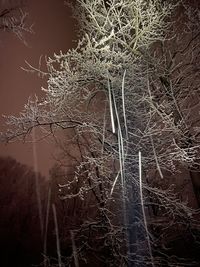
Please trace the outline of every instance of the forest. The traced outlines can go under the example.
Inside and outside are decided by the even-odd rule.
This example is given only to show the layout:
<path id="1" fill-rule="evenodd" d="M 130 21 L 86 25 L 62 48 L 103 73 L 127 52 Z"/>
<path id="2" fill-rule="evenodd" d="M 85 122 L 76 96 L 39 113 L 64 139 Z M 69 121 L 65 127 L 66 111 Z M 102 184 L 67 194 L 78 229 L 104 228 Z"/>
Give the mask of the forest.
<path id="1" fill-rule="evenodd" d="M 38 266 L 49 267 L 82 267 L 87 266 L 104 267 L 185 267 L 200 266 L 200 209 L 200 138 L 199 114 L 200 110 L 200 70 L 199 66 L 200 54 L 199 46 L 200 36 L 200 2 L 193 0 L 170 1 L 152 0 L 78 0 L 76 1 L 63 1 L 63 5 L 70 9 L 76 25 L 76 46 L 64 52 L 55 53 L 45 61 L 46 66 L 42 68 L 27 64 L 26 71 L 46 79 L 46 86 L 41 88 L 45 96 L 41 98 L 37 95 L 30 97 L 19 115 L 5 116 L 6 130 L 0 133 L 0 142 L 8 144 L 14 142 L 33 143 L 37 140 L 52 140 L 58 151 L 47 180 L 39 173 L 10 157 L 0 157 L 0 239 L 2 255 L 0 265 L 20 267 Z M 26 25 L 26 13 L 15 7 L 16 19 L 12 19 L 12 9 L 3 10 L 0 14 L 1 29 L 15 34 L 18 39 L 26 44 L 24 32 L 32 33 L 32 26 Z"/>

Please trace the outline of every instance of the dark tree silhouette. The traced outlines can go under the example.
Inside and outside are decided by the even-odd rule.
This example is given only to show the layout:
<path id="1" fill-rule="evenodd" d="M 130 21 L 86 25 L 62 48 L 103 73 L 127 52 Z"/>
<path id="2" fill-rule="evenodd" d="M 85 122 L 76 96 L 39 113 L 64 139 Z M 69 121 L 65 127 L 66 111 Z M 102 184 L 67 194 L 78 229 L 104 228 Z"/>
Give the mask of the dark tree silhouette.
<path id="1" fill-rule="evenodd" d="M 45 195 L 44 186 L 45 186 L 44 177 L 36 174 L 28 167 L 11 158 L 4 158 L 0 157 L 0 218 L 1 216 L 0 225 L 0 249 L 1 253 L 0 262 L 0 266 L 8 267 L 13 266 L 26 267 L 30 266 L 34 263 L 39 263 L 41 260 L 41 255 L 43 247 L 41 236 L 40 221 L 38 209 L 38 202 L 36 188 L 36 175 L 39 182 L 44 195 Z M 44 197 L 42 201 L 44 204 Z"/>

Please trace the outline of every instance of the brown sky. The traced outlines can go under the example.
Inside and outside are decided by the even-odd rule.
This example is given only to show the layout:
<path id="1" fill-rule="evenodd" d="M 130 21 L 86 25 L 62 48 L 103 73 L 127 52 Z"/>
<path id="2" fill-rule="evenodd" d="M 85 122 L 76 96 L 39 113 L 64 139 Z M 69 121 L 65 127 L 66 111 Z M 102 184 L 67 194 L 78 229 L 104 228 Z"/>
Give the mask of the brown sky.
<path id="1" fill-rule="evenodd" d="M 29 19 L 30 23 L 34 23 L 34 34 L 25 36 L 29 46 L 26 46 L 21 42 L 11 33 L 0 32 L 0 113 L 5 115 L 12 114 L 16 115 L 22 110 L 30 95 L 38 94 L 41 95 L 40 88 L 42 84 L 45 88 L 45 81 L 41 80 L 37 75 L 24 72 L 20 67 L 26 67 L 25 60 L 37 67 L 40 56 L 43 55 L 51 56 L 55 52 L 66 51 L 74 45 L 73 41 L 75 38 L 74 28 L 75 28 L 74 22 L 70 17 L 70 12 L 65 6 L 64 8 L 63 0 L 28 0 L 27 10 L 29 13 Z M 0 154 L 5 156 L 9 155 L 12 156 L 23 163 L 33 166 L 34 162 L 33 157 L 33 148 L 31 143 L 23 144 L 18 142 L 7 145 L 0 144 Z M 36 151 L 38 159 L 38 167 L 42 174 L 47 176 L 49 168 L 53 163 L 52 153 L 54 152 L 54 146 L 48 141 L 43 141 L 36 145 Z M 4 121 L 1 117 L 0 120 L 1 129 L 2 128 Z"/>

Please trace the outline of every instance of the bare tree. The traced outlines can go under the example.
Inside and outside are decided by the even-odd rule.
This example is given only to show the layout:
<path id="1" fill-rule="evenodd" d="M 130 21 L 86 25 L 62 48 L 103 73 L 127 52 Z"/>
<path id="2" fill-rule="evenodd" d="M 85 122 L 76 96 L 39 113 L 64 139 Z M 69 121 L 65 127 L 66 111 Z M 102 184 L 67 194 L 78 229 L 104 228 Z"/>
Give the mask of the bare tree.
<path id="1" fill-rule="evenodd" d="M 195 223 L 192 217 L 196 213 L 179 199 L 171 187 L 165 187 L 166 172 L 175 173 L 180 166 L 191 168 L 198 163 L 199 142 L 196 134 L 190 133 L 191 127 L 188 120 L 189 100 L 185 98 L 192 92 L 198 92 L 197 87 L 190 87 L 190 70 L 194 65 L 190 55 L 199 55 L 193 42 L 198 37 L 189 36 L 188 44 L 180 49 L 181 36 L 175 30 L 173 20 L 170 16 L 175 7 L 165 1 L 119 0 L 79 0 L 75 9 L 79 20 L 81 37 L 77 47 L 64 54 L 62 52 L 47 60 L 47 73 L 37 70 L 48 77 L 48 86 L 42 89 L 46 92 L 46 99 L 40 102 L 37 97 L 29 100 L 19 117 L 9 117 L 7 123 L 11 128 L 2 136 L 3 140 L 10 141 L 17 138 L 28 139 L 33 128 L 40 127 L 45 137 L 52 134 L 58 144 L 57 130 L 61 129 L 70 131 L 70 137 L 62 147 L 63 159 L 59 159 L 62 171 L 58 181 L 58 190 L 61 200 L 74 206 L 75 210 L 87 204 L 92 210 L 85 216 L 79 216 L 79 222 L 68 224 L 72 240 L 72 254 L 66 260 L 67 267 L 74 261 L 75 266 L 87 264 L 98 260 L 99 266 L 134 266 L 175 266 L 177 259 L 168 258 L 160 247 L 164 244 L 162 236 L 152 237 L 157 232 L 166 234 L 173 223 L 175 229 L 180 224 L 184 227 Z M 150 170 L 157 170 L 162 186 L 154 182 L 154 176 L 149 177 Z M 184 66 L 180 54 L 190 61 Z M 72 167 L 65 163 L 72 159 Z M 179 261 L 180 267 L 187 263 Z M 177 41 L 178 51 L 174 44 L 174 40 Z M 67 175 L 70 169 L 74 175 Z M 184 80 L 184 88 L 181 84 Z M 57 169 L 53 176 L 57 174 Z M 187 51 L 188 55 L 183 54 Z"/>
<path id="2" fill-rule="evenodd" d="M 0 4 L 0 30 L 11 32 L 15 34 L 21 41 L 27 45 L 25 36 L 26 33 L 33 33 L 33 25 L 28 25 L 27 20 L 28 14 L 25 10 L 25 2 L 23 1 L 15 1 L 15 3 L 14 4 L 9 1 L 1 1 Z"/>

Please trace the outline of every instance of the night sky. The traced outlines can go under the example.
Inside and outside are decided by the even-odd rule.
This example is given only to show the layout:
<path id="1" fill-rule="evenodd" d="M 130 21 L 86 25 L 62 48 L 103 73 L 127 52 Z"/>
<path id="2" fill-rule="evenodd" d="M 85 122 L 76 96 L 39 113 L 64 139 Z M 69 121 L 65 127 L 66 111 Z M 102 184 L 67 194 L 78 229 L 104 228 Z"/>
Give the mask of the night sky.
<path id="1" fill-rule="evenodd" d="M 22 70 L 21 67 L 27 68 L 25 60 L 34 66 L 38 66 L 40 56 L 43 55 L 43 67 L 44 65 L 44 56 L 52 56 L 54 52 L 65 51 L 74 46 L 75 32 L 75 27 L 74 22 L 71 17 L 70 10 L 64 6 L 64 0 L 28 0 L 26 9 L 29 14 L 27 23 L 34 24 L 33 29 L 35 34 L 26 34 L 25 38 L 29 46 L 25 46 L 13 33 L 0 32 L 0 89 L 0 113 L 7 115 L 17 115 L 23 108 L 29 96 L 33 96 L 36 94 L 42 97 L 41 86 L 46 86 L 45 80 L 43 80 L 35 74 L 28 73 Z M 34 165 L 33 156 L 33 152 L 32 143 L 24 144 L 21 142 L 14 142 L 14 143 L 7 145 L 0 144 L 0 156 L 11 156 L 15 158 L 19 161 L 30 166 Z M 54 152 L 54 147 L 49 140 L 39 142 L 36 146 L 39 171 L 47 177 L 49 169 L 53 163 L 52 153 Z M 6 128 L 3 127 L 5 119 L 0 117 L 1 130 Z M 1 1 L 1 6 L 5 5 L 5 1 Z"/>

